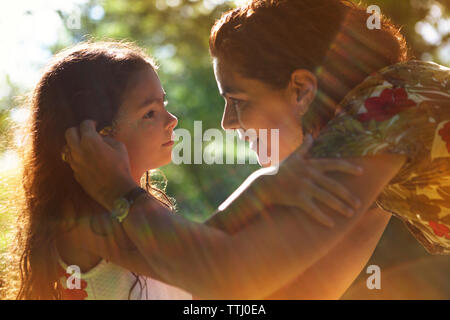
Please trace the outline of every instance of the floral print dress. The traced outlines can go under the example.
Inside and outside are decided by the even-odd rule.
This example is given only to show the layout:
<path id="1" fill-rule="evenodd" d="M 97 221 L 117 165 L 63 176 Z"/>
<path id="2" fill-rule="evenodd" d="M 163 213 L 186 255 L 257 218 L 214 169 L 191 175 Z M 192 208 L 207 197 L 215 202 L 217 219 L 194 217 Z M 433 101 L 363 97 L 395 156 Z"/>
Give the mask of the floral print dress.
<path id="1" fill-rule="evenodd" d="M 412 60 L 383 68 L 370 76 L 346 95 L 340 105 L 341 111 L 320 133 L 310 150 L 313 157 L 354 157 L 390 153 L 407 155 L 407 160 L 398 173 L 378 196 L 376 204 L 401 219 L 419 242 L 432 254 L 450 254 L 450 69 L 431 62 Z"/>

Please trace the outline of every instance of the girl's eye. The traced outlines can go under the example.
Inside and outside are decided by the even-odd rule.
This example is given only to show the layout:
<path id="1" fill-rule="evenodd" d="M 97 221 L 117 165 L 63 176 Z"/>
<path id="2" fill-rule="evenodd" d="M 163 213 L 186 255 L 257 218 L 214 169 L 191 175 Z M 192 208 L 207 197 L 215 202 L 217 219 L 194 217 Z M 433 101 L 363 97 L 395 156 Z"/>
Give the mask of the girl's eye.
<path id="1" fill-rule="evenodd" d="M 152 118 L 155 112 L 156 111 L 152 110 L 150 111 L 144 115 L 144 118 L 148 118 L 146 119 Z"/>

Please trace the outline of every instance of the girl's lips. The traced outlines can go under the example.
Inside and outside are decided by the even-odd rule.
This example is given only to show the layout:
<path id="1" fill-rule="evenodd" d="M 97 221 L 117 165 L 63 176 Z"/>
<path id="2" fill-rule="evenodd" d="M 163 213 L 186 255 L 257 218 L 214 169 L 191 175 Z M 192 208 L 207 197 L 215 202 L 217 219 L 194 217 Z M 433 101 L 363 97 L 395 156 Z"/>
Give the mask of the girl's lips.
<path id="1" fill-rule="evenodd" d="M 164 146 L 172 146 L 174 143 L 174 141 L 171 141 L 167 142 L 161 145 Z"/>

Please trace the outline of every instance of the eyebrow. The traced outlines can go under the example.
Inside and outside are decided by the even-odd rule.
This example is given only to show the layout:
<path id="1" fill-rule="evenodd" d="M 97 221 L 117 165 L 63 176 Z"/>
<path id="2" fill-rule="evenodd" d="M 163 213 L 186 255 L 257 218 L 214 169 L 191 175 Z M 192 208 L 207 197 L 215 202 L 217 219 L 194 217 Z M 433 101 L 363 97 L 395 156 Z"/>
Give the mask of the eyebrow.
<path id="1" fill-rule="evenodd" d="M 156 102 L 161 101 L 161 98 L 156 98 L 152 96 L 151 96 L 147 98 L 139 105 L 139 107 L 137 108 L 142 109 Z M 166 92 L 164 92 L 162 100 L 164 102 L 166 99 Z"/>

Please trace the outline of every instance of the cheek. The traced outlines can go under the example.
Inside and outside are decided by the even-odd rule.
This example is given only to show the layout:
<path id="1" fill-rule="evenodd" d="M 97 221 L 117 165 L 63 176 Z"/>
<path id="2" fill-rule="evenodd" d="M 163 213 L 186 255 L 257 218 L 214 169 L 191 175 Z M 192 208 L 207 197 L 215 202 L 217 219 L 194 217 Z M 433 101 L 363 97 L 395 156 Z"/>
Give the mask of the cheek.
<path id="1" fill-rule="evenodd" d="M 300 117 L 295 114 L 295 110 L 293 106 L 284 99 L 279 99 L 272 102 L 266 110 L 267 120 L 270 128 L 275 128 L 279 129 L 280 133 L 280 137 L 283 135 L 291 136 L 289 135 L 297 135 L 299 130 L 301 129 L 300 124 Z"/>
<path id="2" fill-rule="evenodd" d="M 142 137 L 135 140 L 131 145 L 131 149 L 129 150 L 129 154 L 130 164 L 133 170 L 136 170 L 141 172 L 161 166 L 160 160 L 162 153 L 161 147 L 156 139 Z"/>
<path id="3" fill-rule="evenodd" d="M 161 146 L 162 142 L 162 133 L 161 129 L 157 126 L 153 124 L 146 124 L 141 127 L 141 130 L 139 130 L 139 134 L 136 140 L 137 140 L 142 149 L 143 149 L 149 154 L 153 153 L 152 150 L 154 150 L 156 154 Z"/>
<path id="4" fill-rule="evenodd" d="M 271 128 L 272 124 L 271 116 L 266 110 L 267 107 L 262 104 L 255 103 L 243 109 L 239 114 L 240 123 L 244 128 L 249 129 L 253 129 L 257 130 L 262 129 L 267 129 Z"/>
<path id="5" fill-rule="evenodd" d="M 277 112 L 266 111 L 264 112 L 260 112 L 254 116 L 253 121 L 255 128 L 259 129 L 263 129 L 267 130 L 267 134 L 270 135 L 272 130 L 278 130 L 280 137 L 288 132 L 287 125 L 286 121 L 290 118 L 288 115 Z"/>
<path id="6" fill-rule="evenodd" d="M 284 101 L 277 100 L 265 105 L 264 110 L 258 118 L 259 128 L 268 129 L 267 134 L 267 146 L 268 150 L 278 150 L 279 159 L 282 160 L 299 146 L 301 142 L 302 132 L 299 118 L 293 114 L 293 108 Z M 273 129 L 279 130 L 277 134 Z"/>
<path id="7" fill-rule="evenodd" d="M 126 145 L 128 149 L 130 160 L 133 158 L 149 158 L 158 153 L 159 149 L 157 148 L 162 144 L 160 143 L 161 137 L 161 130 L 157 130 L 156 126 L 149 123 L 144 123 L 140 122 L 142 123 L 137 123 L 131 128 L 130 133 L 127 137 Z"/>

